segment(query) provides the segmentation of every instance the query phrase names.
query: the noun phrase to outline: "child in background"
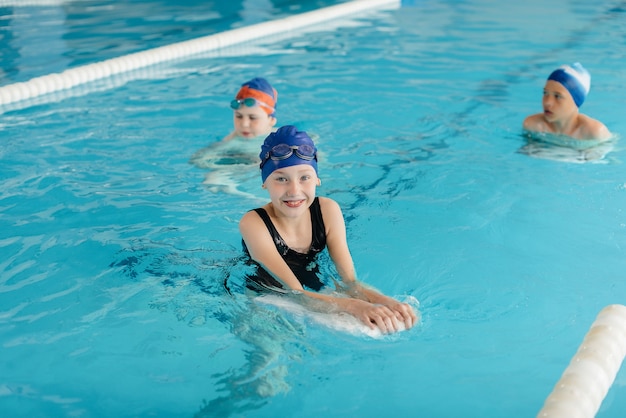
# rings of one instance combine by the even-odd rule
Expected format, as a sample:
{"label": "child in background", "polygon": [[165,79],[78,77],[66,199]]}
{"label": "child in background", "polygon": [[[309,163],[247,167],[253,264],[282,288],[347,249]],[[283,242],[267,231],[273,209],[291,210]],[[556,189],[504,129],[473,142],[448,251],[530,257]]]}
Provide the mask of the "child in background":
{"label": "child in background", "polygon": [[579,63],[575,63],[570,66],[566,65],[561,66],[550,74],[543,90],[543,112],[529,116],[523,121],[523,129],[529,133],[564,135],[579,140],[590,140],[603,141],[611,138],[611,134],[605,125],[599,121],[583,114],[579,113],[579,107],[583,104],[590,89],[590,73]]}
{"label": "child in background", "polygon": [[277,100],[277,91],[272,87],[268,81],[263,78],[258,77],[243,83],[234,100],[231,101],[230,105],[233,110],[233,115],[234,131],[223,140],[230,140],[236,137],[251,139],[259,137],[263,139],[271,132],[277,121],[275,115]]}
{"label": "child in background", "polygon": [[254,195],[246,191],[239,190],[239,186],[255,175],[258,163],[257,158],[259,144],[270,133],[274,130],[276,118],[277,92],[265,78],[257,77],[242,84],[234,99],[230,102],[230,106],[233,110],[233,120],[234,130],[221,141],[215,142],[206,147],[199,150],[192,155],[189,162],[199,168],[207,170],[203,183],[213,192],[223,192],[242,196],[248,198],[257,199]]}

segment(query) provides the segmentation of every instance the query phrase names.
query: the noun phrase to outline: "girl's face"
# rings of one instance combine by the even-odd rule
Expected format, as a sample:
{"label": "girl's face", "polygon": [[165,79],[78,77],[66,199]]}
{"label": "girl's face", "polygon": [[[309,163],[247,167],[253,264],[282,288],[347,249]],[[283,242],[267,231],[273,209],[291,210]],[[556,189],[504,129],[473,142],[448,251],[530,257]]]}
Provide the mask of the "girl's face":
{"label": "girl's face", "polygon": [[561,84],[553,80],[548,80],[545,85],[542,100],[545,119],[549,122],[559,122],[568,119],[578,112],[578,109],[569,91]]}
{"label": "girl's face", "polygon": [[276,118],[269,116],[259,105],[250,107],[243,105],[240,108],[233,111],[234,117],[233,116],[234,128],[236,135],[245,138],[254,138],[262,136],[264,137],[270,134],[276,122]]}
{"label": "girl's face", "polygon": [[268,190],[273,207],[277,216],[295,218],[304,214],[308,213],[308,209],[315,199],[316,192],[316,188],[320,183],[314,168],[306,164],[301,164],[276,170],[269,175],[264,183],[264,187]]}

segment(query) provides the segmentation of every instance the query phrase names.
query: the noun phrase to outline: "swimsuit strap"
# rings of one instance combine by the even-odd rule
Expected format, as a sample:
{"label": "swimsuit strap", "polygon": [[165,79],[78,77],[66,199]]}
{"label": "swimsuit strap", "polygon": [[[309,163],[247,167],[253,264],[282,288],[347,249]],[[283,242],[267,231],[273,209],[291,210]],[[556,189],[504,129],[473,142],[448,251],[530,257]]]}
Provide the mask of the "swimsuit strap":
{"label": "swimsuit strap", "polygon": [[[325,248],[326,242],[325,228],[322,216],[320,203],[317,196],[309,209],[310,210],[312,226],[312,240],[309,252],[317,253],[321,251]],[[281,255],[285,256],[290,249],[275,227],[270,218],[266,210],[262,208],[253,209],[261,218],[265,224],[273,239],[275,244]]]}
{"label": "swimsuit strap", "polygon": [[266,210],[262,208],[257,208],[253,210],[261,217],[264,222],[273,239],[276,246],[282,256],[286,255],[289,249],[289,248],[283,239],[278,232],[271,220]]}
{"label": "swimsuit strap", "polygon": [[313,203],[310,207],[311,218],[312,224],[312,236],[311,251],[316,253],[321,251],[325,248],[326,244],[326,233],[321,208],[318,197],[316,197]]}

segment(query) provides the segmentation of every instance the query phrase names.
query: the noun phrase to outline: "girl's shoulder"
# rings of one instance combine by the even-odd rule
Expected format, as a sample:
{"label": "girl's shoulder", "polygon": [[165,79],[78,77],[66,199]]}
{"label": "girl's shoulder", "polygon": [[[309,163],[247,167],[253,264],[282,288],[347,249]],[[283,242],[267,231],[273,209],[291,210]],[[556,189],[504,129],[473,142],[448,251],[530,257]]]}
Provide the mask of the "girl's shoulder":
{"label": "girl's shoulder", "polygon": [[342,211],[338,203],[332,199],[324,197],[318,197],[321,212],[325,222],[330,222],[334,219],[342,218]]}
{"label": "girl's shoulder", "polygon": [[322,209],[327,208],[339,208],[339,206],[337,202],[330,198],[326,197],[321,197],[321,195],[318,199],[320,206]]}

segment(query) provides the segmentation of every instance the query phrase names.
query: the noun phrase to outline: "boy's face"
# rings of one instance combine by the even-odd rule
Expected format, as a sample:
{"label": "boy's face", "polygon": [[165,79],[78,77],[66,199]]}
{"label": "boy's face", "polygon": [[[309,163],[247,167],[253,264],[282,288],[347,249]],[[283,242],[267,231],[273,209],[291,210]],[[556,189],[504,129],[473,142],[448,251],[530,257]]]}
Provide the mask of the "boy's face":
{"label": "boy's face", "polygon": [[561,84],[553,80],[548,80],[545,85],[542,100],[544,112],[544,118],[549,122],[557,122],[568,118],[578,112],[578,108],[568,90]]}
{"label": "boy's face", "polygon": [[233,111],[234,128],[236,135],[245,138],[255,138],[261,136],[265,137],[271,133],[273,127],[276,123],[276,118],[269,116],[259,105],[250,107],[241,104],[240,108]]}

